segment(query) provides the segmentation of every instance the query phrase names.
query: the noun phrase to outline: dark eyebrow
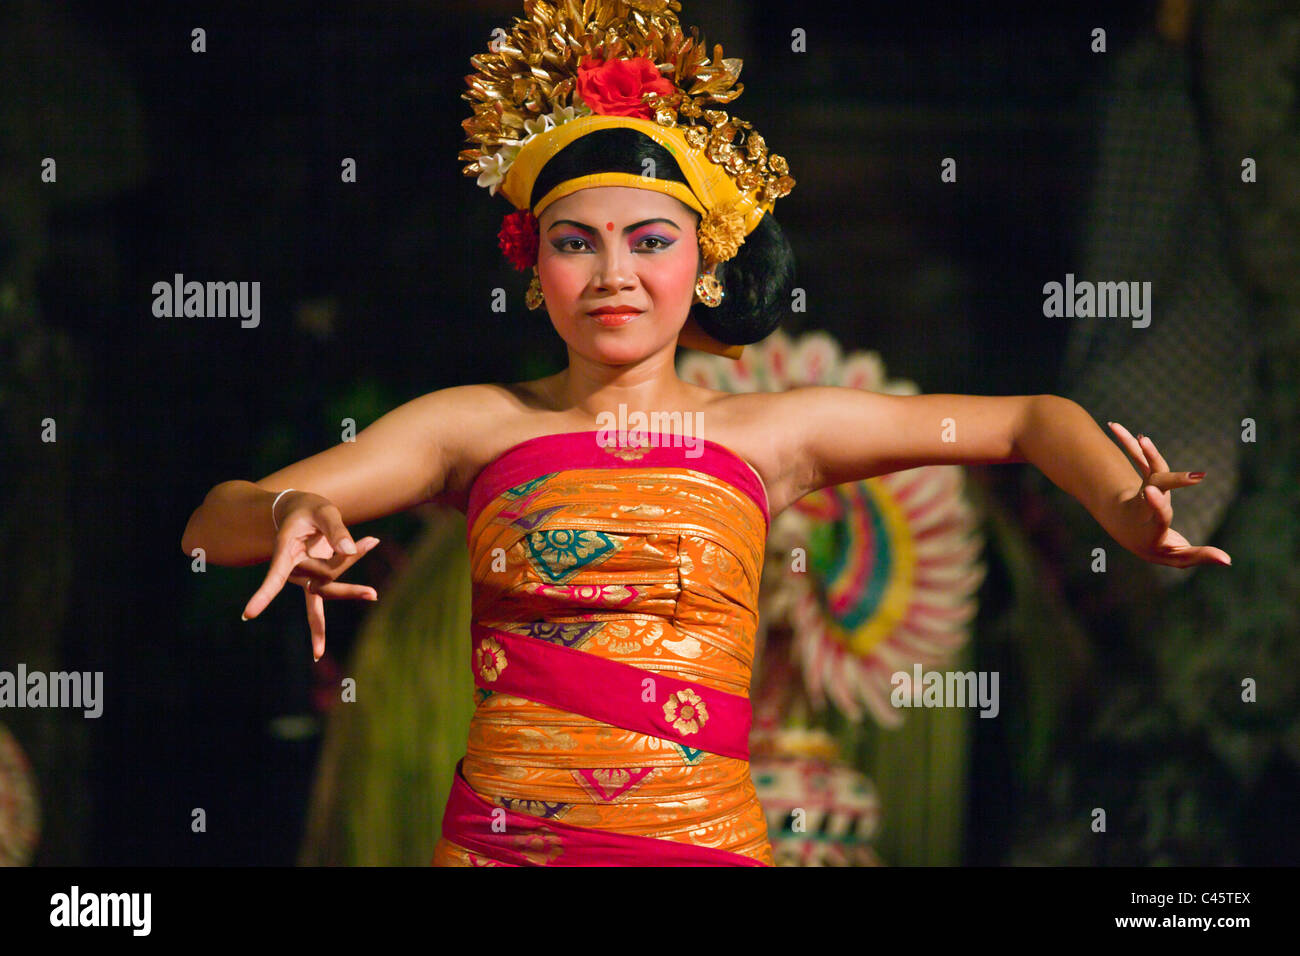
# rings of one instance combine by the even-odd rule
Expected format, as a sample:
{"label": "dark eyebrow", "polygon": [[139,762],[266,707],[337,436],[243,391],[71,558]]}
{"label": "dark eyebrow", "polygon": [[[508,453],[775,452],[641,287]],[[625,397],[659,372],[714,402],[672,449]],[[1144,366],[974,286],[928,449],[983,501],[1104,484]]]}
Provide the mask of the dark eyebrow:
{"label": "dark eyebrow", "polygon": [[[623,233],[626,234],[642,226],[653,223],[660,222],[666,223],[680,230],[680,226],[671,219],[663,218],[653,218],[634,223],[624,228]],[[572,225],[584,231],[595,234],[597,230],[588,224],[566,219],[557,220],[548,228],[548,232],[556,226],[563,224]]]}

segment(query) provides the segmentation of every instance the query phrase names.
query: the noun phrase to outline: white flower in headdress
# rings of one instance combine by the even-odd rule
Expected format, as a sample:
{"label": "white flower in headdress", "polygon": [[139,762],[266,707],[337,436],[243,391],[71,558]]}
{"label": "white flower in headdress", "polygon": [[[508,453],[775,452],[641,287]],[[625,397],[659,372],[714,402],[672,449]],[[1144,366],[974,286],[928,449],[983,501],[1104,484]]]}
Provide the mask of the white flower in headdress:
{"label": "white flower in headdress", "polygon": [[478,185],[489,188],[490,195],[494,195],[523,146],[532,139],[572,120],[592,114],[591,110],[574,95],[574,105],[556,109],[549,113],[524,121],[524,131],[527,135],[517,140],[502,140],[502,146],[498,151],[480,159],[481,172],[476,181]]}
{"label": "white flower in headdress", "polygon": [[572,95],[573,104],[569,106],[556,109],[550,114],[557,126],[583,116],[592,115],[592,111],[580,98],[576,92]]}
{"label": "white flower in headdress", "polygon": [[508,154],[508,150],[512,149],[517,153],[517,147],[506,147],[496,153],[482,157],[479,164],[482,170],[476,181],[479,186],[489,188],[490,195],[494,195],[505,176],[509,164],[513,159],[513,154]]}
{"label": "white flower in headdress", "polygon": [[530,135],[525,136],[521,142],[526,142],[533,137],[554,128],[557,124],[553,114],[544,114],[524,122],[525,131]]}

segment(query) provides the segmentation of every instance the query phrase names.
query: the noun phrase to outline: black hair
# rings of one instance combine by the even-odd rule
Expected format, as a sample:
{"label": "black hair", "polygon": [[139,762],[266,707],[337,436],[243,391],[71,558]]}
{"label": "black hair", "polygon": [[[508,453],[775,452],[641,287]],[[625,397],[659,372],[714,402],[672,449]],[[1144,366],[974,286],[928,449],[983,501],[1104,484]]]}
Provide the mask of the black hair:
{"label": "black hair", "polygon": [[[695,302],[689,313],[708,334],[725,344],[744,345],[757,342],[774,331],[788,311],[795,280],[795,258],[784,232],[771,214],[766,214],[748,235],[733,258],[718,265],[715,274],[725,290],[722,304],[714,309]],[[591,173],[611,171],[643,175],[647,158],[652,161],[657,178],[688,184],[674,156],[660,144],[636,129],[620,127],[593,131],[567,145],[545,164],[534,184],[530,198],[530,207],[560,183]]]}

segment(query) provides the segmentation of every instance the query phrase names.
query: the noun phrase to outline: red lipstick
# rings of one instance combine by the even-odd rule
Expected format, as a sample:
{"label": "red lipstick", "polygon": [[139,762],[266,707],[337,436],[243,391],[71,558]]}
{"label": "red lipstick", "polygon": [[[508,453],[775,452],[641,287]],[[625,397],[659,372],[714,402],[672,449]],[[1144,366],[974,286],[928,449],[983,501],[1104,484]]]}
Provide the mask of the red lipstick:
{"label": "red lipstick", "polygon": [[588,313],[595,321],[605,327],[617,327],[627,324],[640,314],[642,311],[629,306],[603,306]]}

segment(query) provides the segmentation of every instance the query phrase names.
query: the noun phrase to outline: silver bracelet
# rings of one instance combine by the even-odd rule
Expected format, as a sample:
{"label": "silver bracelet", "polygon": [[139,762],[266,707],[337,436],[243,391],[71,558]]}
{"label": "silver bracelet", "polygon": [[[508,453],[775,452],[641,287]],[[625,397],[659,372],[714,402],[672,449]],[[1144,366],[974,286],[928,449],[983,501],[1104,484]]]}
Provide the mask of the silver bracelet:
{"label": "silver bracelet", "polygon": [[274,509],[283,495],[296,489],[289,488],[291,489],[286,489],[277,494],[276,498],[273,501],[271,508],[271,516],[276,530],[278,531],[278,522],[276,521]]}

